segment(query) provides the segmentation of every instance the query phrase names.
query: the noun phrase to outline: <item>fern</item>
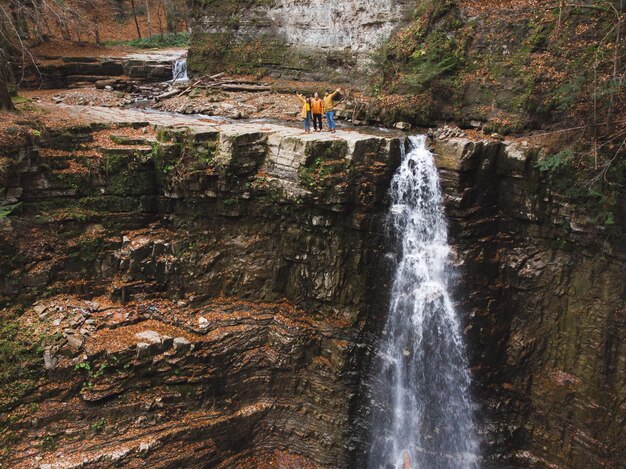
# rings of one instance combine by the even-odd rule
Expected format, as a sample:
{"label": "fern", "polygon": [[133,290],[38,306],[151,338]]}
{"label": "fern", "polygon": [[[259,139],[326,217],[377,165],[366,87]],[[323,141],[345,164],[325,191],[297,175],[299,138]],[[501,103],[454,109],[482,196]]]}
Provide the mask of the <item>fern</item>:
{"label": "fern", "polygon": [[574,160],[575,156],[574,152],[570,149],[565,149],[553,155],[548,156],[542,159],[537,162],[536,166],[539,170],[543,172],[554,171],[561,169],[568,166]]}

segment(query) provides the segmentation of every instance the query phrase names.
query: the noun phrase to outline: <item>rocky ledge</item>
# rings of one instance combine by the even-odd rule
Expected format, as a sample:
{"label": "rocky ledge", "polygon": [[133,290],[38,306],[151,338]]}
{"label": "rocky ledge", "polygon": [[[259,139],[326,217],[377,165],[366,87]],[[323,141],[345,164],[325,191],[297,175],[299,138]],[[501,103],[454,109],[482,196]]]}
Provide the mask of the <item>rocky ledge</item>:
{"label": "rocky ledge", "polygon": [[110,86],[116,89],[125,89],[130,86],[161,81],[171,80],[173,76],[173,62],[186,56],[186,49],[165,49],[153,52],[121,54],[108,56],[74,57],[46,56],[37,58],[37,65],[25,67],[18,75],[23,77],[21,81],[21,89],[53,89],[91,87],[95,84],[99,87]]}

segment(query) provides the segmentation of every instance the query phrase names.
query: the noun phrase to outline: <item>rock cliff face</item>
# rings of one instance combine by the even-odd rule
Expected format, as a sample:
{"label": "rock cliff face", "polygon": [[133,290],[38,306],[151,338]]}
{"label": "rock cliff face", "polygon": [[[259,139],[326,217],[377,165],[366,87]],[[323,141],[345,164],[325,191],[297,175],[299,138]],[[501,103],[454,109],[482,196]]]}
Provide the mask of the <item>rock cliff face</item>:
{"label": "rock cliff face", "polygon": [[[253,467],[258,464],[286,465],[293,456],[314,467],[358,467],[366,445],[359,412],[369,354],[386,315],[387,277],[383,226],[389,180],[399,161],[402,136],[339,132],[338,138],[302,135],[298,129],[262,123],[217,126],[200,120],[92,109],[84,112],[95,124],[47,135],[40,147],[30,146],[12,152],[2,186],[14,212],[1,220],[0,270],[3,280],[2,358],[8,365],[2,372],[2,458],[12,467]],[[459,271],[458,301],[465,317],[486,459],[523,467],[619,467],[624,448],[624,299],[625,245],[622,222],[603,228],[594,209],[574,205],[535,164],[541,150],[517,142],[481,141],[436,132],[433,139]],[[111,124],[113,114],[124,117],[125,124]]]}
{"label": "rock cliff face", "polygon": [[241,2],[204,0],[195,10],[196,19],[190,55],[191,68],[196,71],[218,72],[225,68],[234,68],[266,67],[276,74],[286,76],[304,76],[322,79],[328,78],[329,72],[342,82],[358,78],[358,72],[354,67],[364,65],[369,59],[369,54],[384,41],[397,26],[404,23],[413,4],[410,0],[397,0],[386,2],[367,0],[356,0],[337,2],[326,0],[303,1],[299,0],[267,0]]}
{"label": "rock cliff face", "polygon": [[[186,54],[185,50],[172,49],[145,53],[129,53],[122,56],[100,57],[65,57],[51,56],[39,57],[37,66],[30,65],[23,70],[23,78],[20,83],[20,89],[35,88],[53,89],[62,88],[78,88],[92,86],[96,83],[104,81],[112,85],[122,80],[127,84],[133,84],[138,85],[145,82],[164,81],[171,80],[173,75],[172,64]],[[22,75],[21,69],[16,75]]]}
{"label": "rock cliff face", "polygon": [[[7,369],[2,379],[16,384],[2,391],[5,460],[13,467],[57,467],[125,465],[129,467],[250,467],[250,458],[267,462],[286,450],[318,464],[346,466],[349,462],[346,449],[365,348],[362,336],[384,316],[384,277],[379,269],[384,251],[380,225],[388,182],[399,159],[402,139],[343,132],[340,138],[303,136],[300,130],[266,124],[217,126],[195,122],[192,128],[164,128],[155,133],[144,125],[111,129],[104,123],[48,135],[46,145],[13,155],[13,165],[5,181],[9,194],[23,204],[3,221],[1,251],[4,301],[21,365]],[[31,337],[42,337],[38,348],[29,344]]]}
{"label": "rock cliff face", "polygon": [[622,278],[626,268],[624,226],[604,226],[606,214],[574,202],[562,194],[567,188],[560,188],[535,166],[541,151],[516,142],[471,142],[465,139],[451,138],[436,142],[435,148],[448,199],[447,206],[453,239],[457,247],[460,266],[459,297],[468,316],[467,338],[472,347],[478,396],[482,407],[486,453],[525,467],[619,467],[624,452],[623,399],[625,390],[624,302],[626,295]]}

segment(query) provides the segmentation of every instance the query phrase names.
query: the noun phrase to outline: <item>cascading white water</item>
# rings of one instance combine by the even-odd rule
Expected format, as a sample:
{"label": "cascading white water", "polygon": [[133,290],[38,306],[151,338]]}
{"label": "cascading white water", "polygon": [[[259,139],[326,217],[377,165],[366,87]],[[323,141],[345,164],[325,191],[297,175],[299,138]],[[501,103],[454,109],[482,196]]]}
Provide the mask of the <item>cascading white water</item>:
{"label": "cascading white water", "polygon": [[189,81],[187,73],[187,59],[185,58],[174,60],[173,65],[173,74],[172,83],[184,83]]}
{"label": "cascading white water", "polygon": [[469,392],[470,378],[460,320],[451,300],[448,283],[450,275],[450,248],[447,242],[447,227],[442,209],[442,199],[437,172],[432,154],[427,150],[425,137],[410,137],[410,150],[403,155],[401,166],[393,178],[391,188],[392,204],[388,224],[396,263],[387,322],[375,359],[370,391],[371,402],[370,441],[368,464],[369,468],[405,468],[407,464],[411,469],[474,468],[478,466],[478,445],[474,430],[473,406]]}

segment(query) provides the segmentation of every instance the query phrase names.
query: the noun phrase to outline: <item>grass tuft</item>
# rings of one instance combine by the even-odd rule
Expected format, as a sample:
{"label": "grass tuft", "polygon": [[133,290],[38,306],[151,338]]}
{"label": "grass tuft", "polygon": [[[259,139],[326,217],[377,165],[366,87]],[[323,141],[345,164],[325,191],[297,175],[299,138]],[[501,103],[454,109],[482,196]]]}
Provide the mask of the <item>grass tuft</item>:
{"label": "grass tuft", "polygon": [[186,32],[181,32],[177,33],[172,33],[161,35],[155,35],[148,37],[126,41],[116,41],[106,42],[105,45],[112,46],[128,46],[141,49],[153,49],[173,47],[188,47],[189,43],[189,34]]}

